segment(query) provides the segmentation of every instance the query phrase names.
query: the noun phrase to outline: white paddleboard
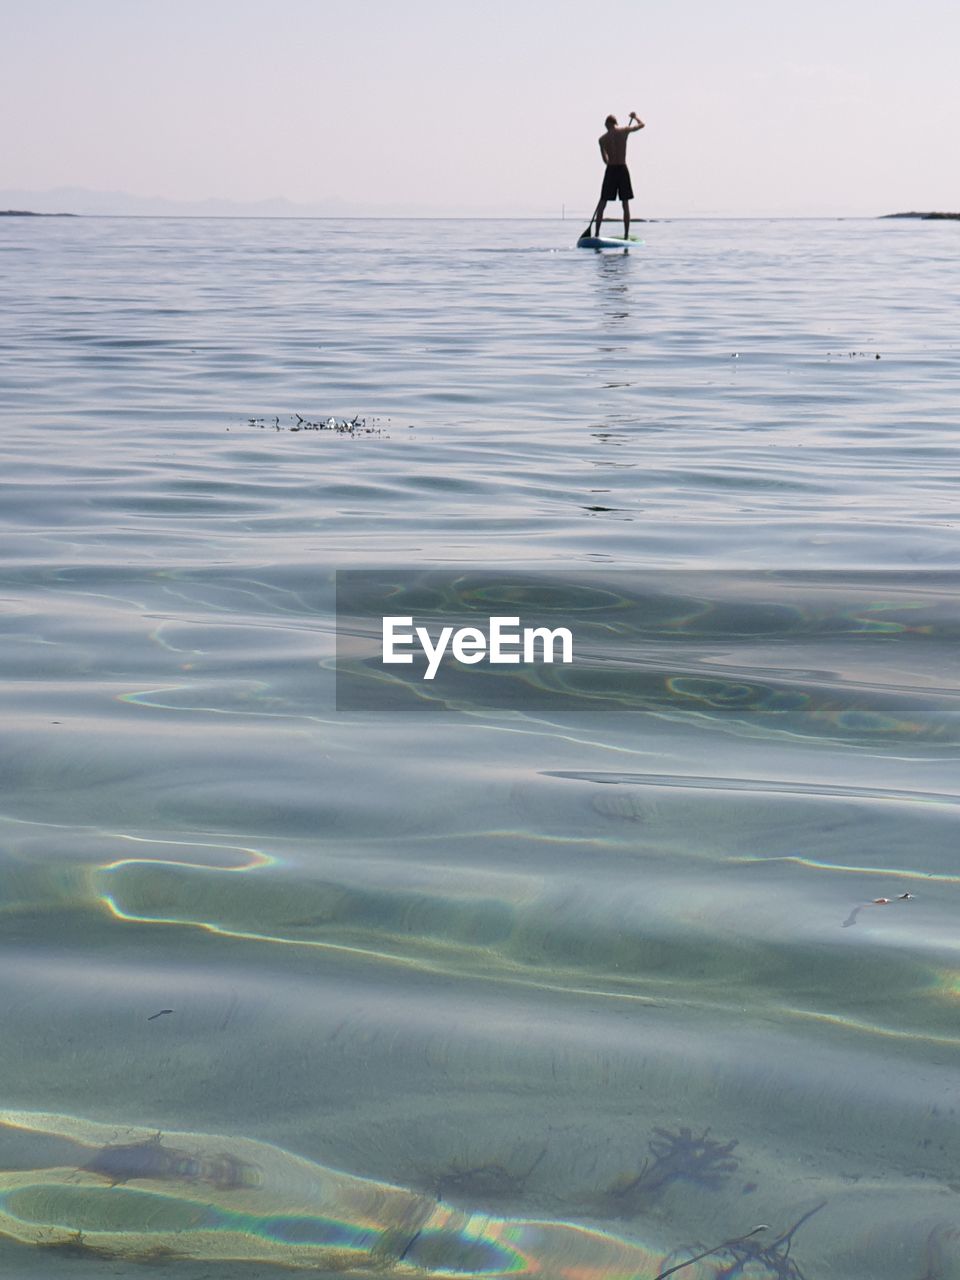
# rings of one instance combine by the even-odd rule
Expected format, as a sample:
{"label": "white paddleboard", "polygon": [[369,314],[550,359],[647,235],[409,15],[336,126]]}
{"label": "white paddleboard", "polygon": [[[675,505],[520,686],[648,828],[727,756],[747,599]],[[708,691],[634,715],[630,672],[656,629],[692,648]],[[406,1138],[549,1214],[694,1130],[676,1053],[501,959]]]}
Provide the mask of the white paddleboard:
{"label": "white paddleboard", "polygon": [[627,239],[610,237],[582,236],[577,240],[577,247],[592,249],[627,249],[644,245],[645,241],[632,238]]}

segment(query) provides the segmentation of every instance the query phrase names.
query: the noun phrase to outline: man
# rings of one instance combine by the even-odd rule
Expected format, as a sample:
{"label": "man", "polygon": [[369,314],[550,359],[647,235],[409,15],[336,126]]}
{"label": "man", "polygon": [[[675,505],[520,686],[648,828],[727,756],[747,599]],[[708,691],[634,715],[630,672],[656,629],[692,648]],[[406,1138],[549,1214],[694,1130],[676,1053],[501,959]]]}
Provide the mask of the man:
{"label": "man", "polygon": [[645,127],[635,112],[631,112],[629,119],[633,123],[620,127],[614,115],[607,116],[605,123],[607,132],[599,138],[599,147],[606,167],[600,199],[596,212],[595,234],[599,239],[606,203],[611,200],[620,199],[623,209],[624,239],[629,237],[630,217],[629,201],[634,197],[629,171],[626,164],[626,148],[629,134]]}

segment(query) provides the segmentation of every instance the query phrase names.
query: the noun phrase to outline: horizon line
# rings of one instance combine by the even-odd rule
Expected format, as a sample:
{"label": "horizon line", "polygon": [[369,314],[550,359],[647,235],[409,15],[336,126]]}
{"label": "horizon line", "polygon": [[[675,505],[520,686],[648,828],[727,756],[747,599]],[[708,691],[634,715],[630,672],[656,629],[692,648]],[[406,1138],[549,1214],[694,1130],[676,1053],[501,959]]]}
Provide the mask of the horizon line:
{"label": "horizon line", "polygon": [[[31,210],[0,210],[0,217],[50,218],[65,217],[89,219],[103,218],[120,219],[314,221],[419,221],[436,222],[467,221],[580,222],[590,215],[575,214],[564,217],[553,215],[440,214],[269,214],[237,213],[141,213],[73,212],[66,210],[48,213]],[[921,218],[922,214],[902,213],[861,213],[853,214],[831,213],[808,214],[792,213],[748,214],[733,213],[701,213],[697,214],[666,214],[648,218],[633,216],[630,225],[675,221],[714,220],[744,221],[803,220],[809,221],[886,220]],[[604,218],[605,222],[622,222],[623,218]]]}

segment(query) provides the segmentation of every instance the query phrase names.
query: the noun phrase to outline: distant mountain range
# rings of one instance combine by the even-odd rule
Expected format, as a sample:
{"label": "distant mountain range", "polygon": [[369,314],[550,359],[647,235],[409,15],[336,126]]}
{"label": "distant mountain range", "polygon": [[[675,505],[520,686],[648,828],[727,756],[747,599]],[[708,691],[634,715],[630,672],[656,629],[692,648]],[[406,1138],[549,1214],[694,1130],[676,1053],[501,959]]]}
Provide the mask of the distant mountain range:
{"label": "distant mountain range", "polygon": [[248,202],[219,199],[185,201],[156,197],[143,197],[120,191],[103,191],[77,187],[61,187],[42,191],[15,189],[0,190],[0,210],[48,214],[63,213],[108,216],[305,217],[388,217],[525,216],[538,217],[551,216],[542,210],[501,206],[478,211],[462,208],[439,209],[431,206],[377,206],[333,198],[311,203],[299,203],[281,197]]}

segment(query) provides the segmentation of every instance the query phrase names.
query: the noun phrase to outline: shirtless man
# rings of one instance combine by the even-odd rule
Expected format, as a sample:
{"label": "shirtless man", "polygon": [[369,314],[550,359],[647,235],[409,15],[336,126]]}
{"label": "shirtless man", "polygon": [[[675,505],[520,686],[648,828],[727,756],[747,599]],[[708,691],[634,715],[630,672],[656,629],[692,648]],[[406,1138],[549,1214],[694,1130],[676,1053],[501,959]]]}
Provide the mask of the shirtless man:
{"label": "shirtless man", "polygon": [[626,148],[629,134],[645,127],[635,112],[631,112],[629,118],[632,123],[620,127],[612,114],[605,119],[606,133],[599,138],[599,147],[606,167],[600,199],[596,212],[595,234],[599,239],[606,204],[609,200],[620,199],[623,208],[624,238],[629,237],[630,217],[629,201],[634,197],[629,171],[626,164]]}

